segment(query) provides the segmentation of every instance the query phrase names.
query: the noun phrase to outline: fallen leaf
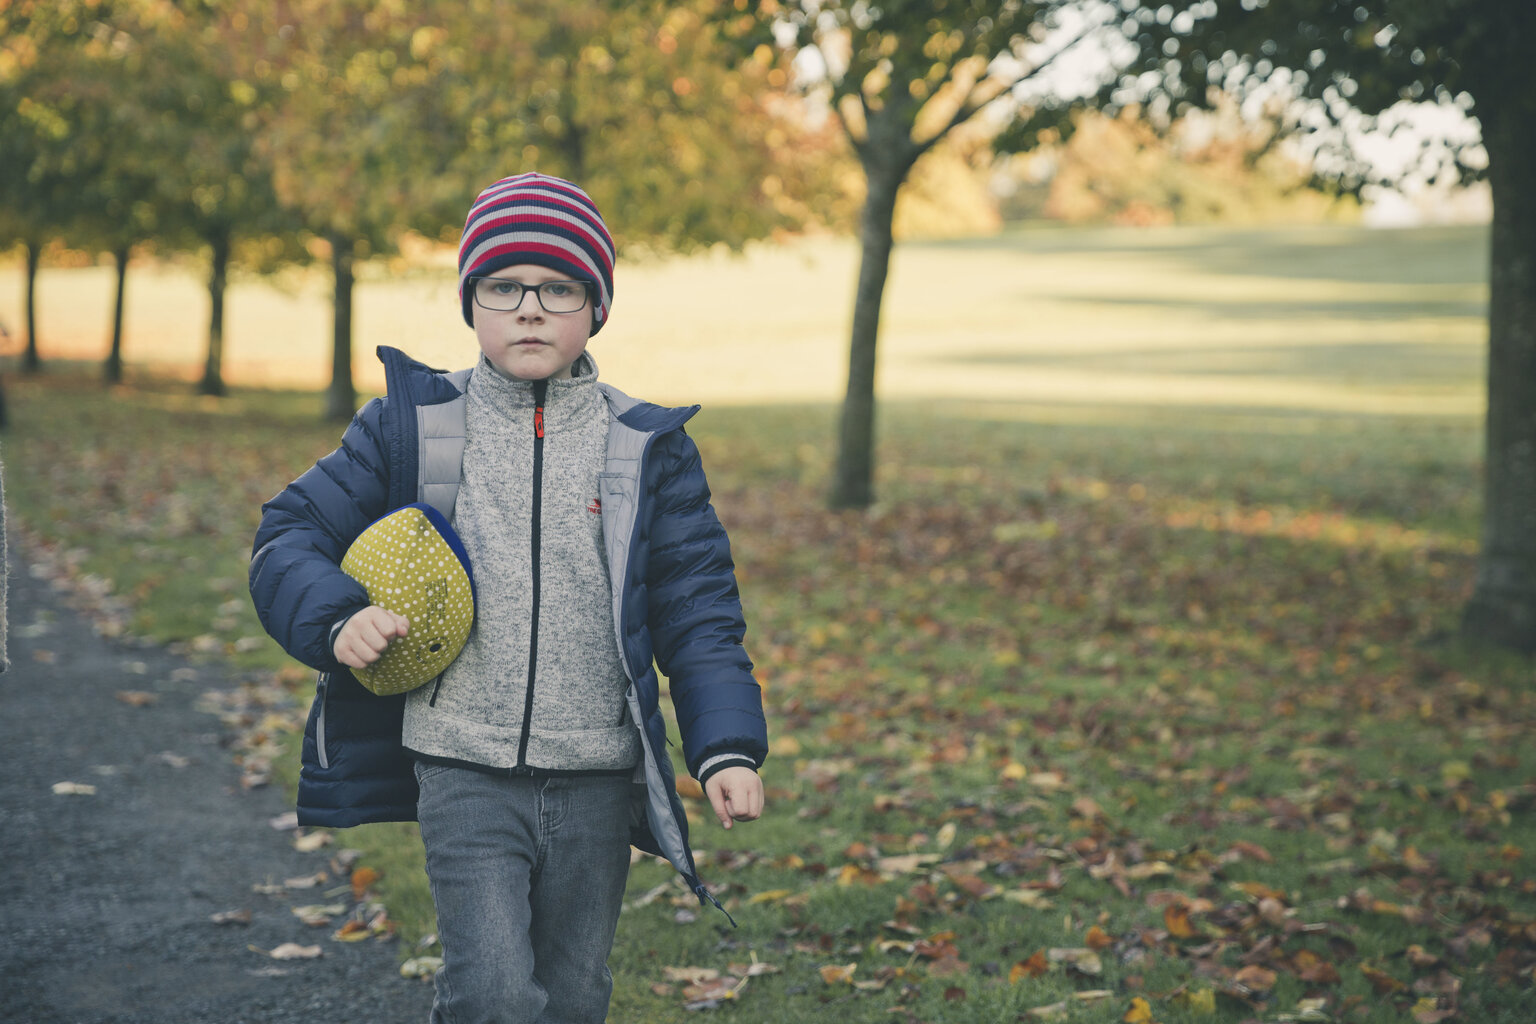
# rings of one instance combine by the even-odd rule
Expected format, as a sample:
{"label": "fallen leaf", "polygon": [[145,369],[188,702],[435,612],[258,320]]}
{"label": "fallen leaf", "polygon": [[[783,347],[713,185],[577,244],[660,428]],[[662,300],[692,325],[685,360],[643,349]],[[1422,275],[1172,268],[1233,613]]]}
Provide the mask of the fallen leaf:
{"label": "fallen leaf", "polygon": [[402,977],[414,979],[431,979],[443,965],[443,958],[435,956],[423,956],[408,959],[402,963],[399,970]]}
{"label": "fallen leaf", "polygon": [[67,781],[52,784],[52,792],[56,795],[94,796],[97,792],[97,788],[93,785]]}
{"label": "fallen leaf", "polygon": [[946,1002],[964,1002],[967,997],[967,992],[964,988],[957,986],[952,986],[945,989],[943,997]]}
{"label": "fallen leaf", "polygon": [[1067,1015],[1073,1008],[1075,1004],[1092,1004],[1111,998],[1114,993],[1108,990],[1086,990],[1074,994],[1073,998],[1044,1006],[1032,1008],[1025,1012],[1032,1016],[1043,1019],[1052,1019]]}
{"label": "fallen leaf", "polygon": [[214,913],[210,917],[211,922],[218,925],[250,925],[252,918],[252,912],[248,909],[241,909]]}
{"label": "fallen leaf", "polygon": [[723,976],[688,985],[682,991],[683,998],[691,1003],[723,1001],[737,998],[747,982],[745,978],[739,980]]}
{"label": "fallen leaf", "polygon": [[254,951],[276,960],[314,959],[323,956],[323,949],[318,945],[305,946],[290,942],[281,944],[269,951],[262,950],[254,946],[248,947]]}
{"label": "fallen leaf", "polygon": [[300,852],[314,852],[331,843],[334,839],[329,832],[317,831],[297,835],[292,844],[294,849]]}
{"label": "fallen leaf", "polygon": [[778,973],[782,970],[779,966],[757,961],[754,954],[751,964],[730,964],[727,969],[730,974],[739,978],[755,977]]}
{"label": "fallen leaf", "polygon": [[157,694],[145,691],[128,690],[124,691],[117,691],[115,695],[116,699],[132,707],[145,707],[155,703],[159,699]]}
{"label": "fallen leaf", "polygon": [[1405,950],[1405,955],[1411,965],[1417,970],[1428,970],[1440,964],[1440,958],[1424,949],[1421,945],[1412,944]]}
{"label": "fallen leaf", "polygon": [[1257,965],[1249,965],[1236,971],[1233,976],[1233,980],[1247,990],[1256,993],[1266,993],[1272,989],[1278,980],[1276,972]]}
{"label": "fallen leaf", "polygon": [[1151,1007],[1147,1000],[1138,996],[1132,999],[1131,1006],[1121,1018],[1124,1024],[1154,1024]]}
{"label": "fallen leaf", "polygon": [[1045,951],[1048,961],[1062,964],[1069,969],[1088,976],[1096,976],[1102,973],[1103,969],[1102,961],[1098,954],[1087,948],[1052,948]]}
{"label": "fallen leaf", "polygon": [[1418,1000],[1410,1010],[1410,1015],[1417,1024],[1438,1024],[1457,1015],[1458,1011],[1454,1008],[1442,1007],[1438,998],[1433,996],[1427,996]]}
{"label": "fallen leaf", "polygon": [[1370,983],[1377,995],[1386,995],[1401,991],[1406,987],[1404,983],[1387,973],[1370,965],[1362,964],[1360,970]]}
{"label": "fallen leaf", "polygon": [[370,937],[372,931],[368,923],[355,919],[350,919],[339,929],[331,934],[332,941],[349,942],[355,942],[362,941]]}
{"label": "fallen leaf", "polygon": [[292,908],[292,913],[303,923],[312,927],[323,927],[329,925],[336,917],[346,913],[346,906],[342,904],[316,904],[312,905],[303,905]]}
{"label": "fallen leaf", "polygon": [[1165,926],[1172,937],[1184,939],[1195,937],[1197,933],[1190,921],[1189,907],[1181,903],[1175,903],[1165,906],[1163,916]]}
{"label": "fallen leaf", "polygon": [[1341,978],[1335,966],[1311,951],[1303,949],[1297,952],[1291,959],[1291,964],[1298,978],[1308,983],[1334,985],[1341,983]]}
{"label": "fallen leaf", "polygon": [[819,973],[823,981],[828,985],[841,984],[851,984],[853,976],[857,969],[857,962],[843,966],[832,965],[820,967]]}
{"label": "fallen leaf", "polygon": [[354,900],[362,901],[367,890],[383,876],[379,871],[370,867],[359,867],[352,872],[350,881]]}
{"label": "fallen leaf", "polygon": [[942,861],[942,854],[930,853],[924,854],[920,853],[879,858],[875,863],[876,869],[888,878],[893,878],[899,875],[917,872],[924,867]]}
{"label": "fallen leaf", "polygon": [[1215,989],[1204,988],[1203,989],[1185,990],[1178,993],[1173,997],[1175,1002],[1198,1014],[1214,1014],[1216,1010]]}
{"label": "fallen leaf", "polygon": [[1104,949],[1114,944],[1114,939],[1105,932],[1097,924],[1090,927],[1085,936],[1085,943],[1088,948],[1097,951]]}
{"label": "fallen leaf", "polygon": [[1025,889],[1006,890],[1002,895],[1005,899],[1033,909],[1050,909],[1053,905],[1052,901],[1039,889]]}
{"label": "fallen leaf", "polygon": [[1009,973],[1009,984],[1016,984],[1025,979],[1038,977],[1046,973],[1049,969],[1049,962],[1044,951],[1037,951],[1027,959],[1014,964]]}
{"label": "fallen leaf", "polygon": [[686,966],[684,967],[663,967],[662,971],[665,978],[670,982],[695,984],[716,979],[721,976],[720,971],[712,968],[707,968]]}

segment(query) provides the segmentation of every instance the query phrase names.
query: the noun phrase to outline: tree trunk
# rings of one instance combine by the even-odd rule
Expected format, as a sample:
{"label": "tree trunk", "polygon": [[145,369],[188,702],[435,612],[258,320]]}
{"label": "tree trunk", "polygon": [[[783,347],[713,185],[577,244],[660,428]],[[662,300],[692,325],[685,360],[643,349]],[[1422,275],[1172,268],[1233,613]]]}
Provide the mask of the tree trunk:
{"label": "tree trunk", "polygon": [[41,249],[41,244],[29,240],[25,243],[26,275],[26,326],[27,342],[23,360],[23,369],[25,373],[32,374],[40,371],[42,364],[37,342],[36,321],[36,280],[39,268]]}
{"label": "tree trunk", "polygon": [[1536,651],[1536,197],[1524,182],[1536,153],[1529,128],[1536,104],[1526,96],[1507,96],[1487,115],[1479,104],[1494,210],[1491,228],[1488,378],[1483,531],[1475,591],[1463,615],[1463,630],[1468,636],[1528,652]]}
{"label": "tree trunk", "polygon": [[221,397],[228,392],[222,377],[222,361],[224,346],[225,296],[231,244],[230,233],[226,227],[215,230],[208,239],[211,247],[211,263],[209,280],[210,314],[207,350],[204,373],[198,387],[198,394]]}
{"label": "tree trunk", "polygon": [[876,354],[881,309],[893,243],[893,221],[896,199],[906,170],[874,164],[885,157],[876,153],[866,165],[867,192],[860,224],[861,260],[852,321],[847,389],[840,419],[838,455],[828,504],[835,509],[868,507],[874,499],[873,487]]}
{"label": "tree trunk", "polygon": [[327,396],[325,418],[332,421],[345,421],[350,419],[355,410],[355,396],[352,377],[352,312],[354,277],[352,244],[350,239],[330,237],[334,277],[333,355],[332,377]]}
{"label": "tree trunk", "polygon": [[119,384],[123,378],[123,363],[122,354],[126,275],[129,258],[129,247],[124,243],[113,249],[115,276],[115,297],[109,353],[103,367],[104,381],[109,384]]}

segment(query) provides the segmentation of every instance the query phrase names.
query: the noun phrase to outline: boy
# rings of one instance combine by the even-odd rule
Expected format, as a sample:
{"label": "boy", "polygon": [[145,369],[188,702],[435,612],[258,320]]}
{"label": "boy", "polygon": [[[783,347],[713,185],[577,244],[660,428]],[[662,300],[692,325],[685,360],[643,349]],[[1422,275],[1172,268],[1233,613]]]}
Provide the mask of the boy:
{"label": "boy", "polygon": [[[713,900],[698,878],[687,840],[687,820],[674,789],[653,657],[668,678],[687,762],[724,828],[761,815],[766,734],[759,690],[742,646],[744,627],[726,535],[714,513],[696,448],[681,427],[698,408],[668,409],[636,401],[599,381],[586,342],[607,322],[613,294],[613,242],[591,198],[570,182],[535,173],[500,180],[480,194],[467,218],[459,255],[461,309],[483,353],[473,369],[444,374],[381,347],[389,393],[360,410],[335,450],[264,506],[250,570],[252,595],[264,625],[291,655],[321,672],[305,736],[298,804],[301,824],[340,827],[374,821],[419,819],[444,955],[432,1021],[602,1022],[612,989],[607,965],[627,876],[630,843],[669,858],[701,900]],[[375,697],[345,670],[370,665],[411,623],[376,605],[337,567],[351,541],[376,518],[417,500],[439,508],[463,542],[476,582],[476,621],[462,653],[437,680],[400,697]]]}

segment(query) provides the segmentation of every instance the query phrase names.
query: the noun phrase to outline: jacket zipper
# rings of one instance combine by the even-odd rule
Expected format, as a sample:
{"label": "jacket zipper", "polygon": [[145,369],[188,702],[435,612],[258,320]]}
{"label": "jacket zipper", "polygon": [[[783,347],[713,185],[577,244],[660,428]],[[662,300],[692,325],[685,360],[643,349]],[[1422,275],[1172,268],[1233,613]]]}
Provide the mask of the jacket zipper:
{"label": "jacket zipper", "polygon": [[522,727],[517,762],[518,769],[527,769],[527,754],[533,709],[539,626],[542,478],[544,438],[544,408],[548,385],[546,379],[533,382],[535,406],[534,419],[534,441],[532,467],[531,571],[530,576],[531,600],[531,614],[529,640],[529,660]]}

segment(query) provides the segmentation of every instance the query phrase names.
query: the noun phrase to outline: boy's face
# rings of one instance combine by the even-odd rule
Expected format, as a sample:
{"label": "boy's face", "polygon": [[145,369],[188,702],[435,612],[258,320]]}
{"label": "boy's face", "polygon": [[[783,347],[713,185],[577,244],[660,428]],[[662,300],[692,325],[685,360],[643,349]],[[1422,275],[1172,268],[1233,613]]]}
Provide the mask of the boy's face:
{"label": "boy's face", "polygon": [[492,365],[510,377],[523,380],[570,377],[572,364],[583,354],[591,332],[592,310],[590,294],[580,309],[567,313],[552,313],[545,310],[536,291],[538,286],[547,282],[571,280],[568,274],[537,265],[514,265],[497,271],[488,277],[516,282],[526,286],[517,309],[493,311],[472,300],[474,327],[479,345]]}

